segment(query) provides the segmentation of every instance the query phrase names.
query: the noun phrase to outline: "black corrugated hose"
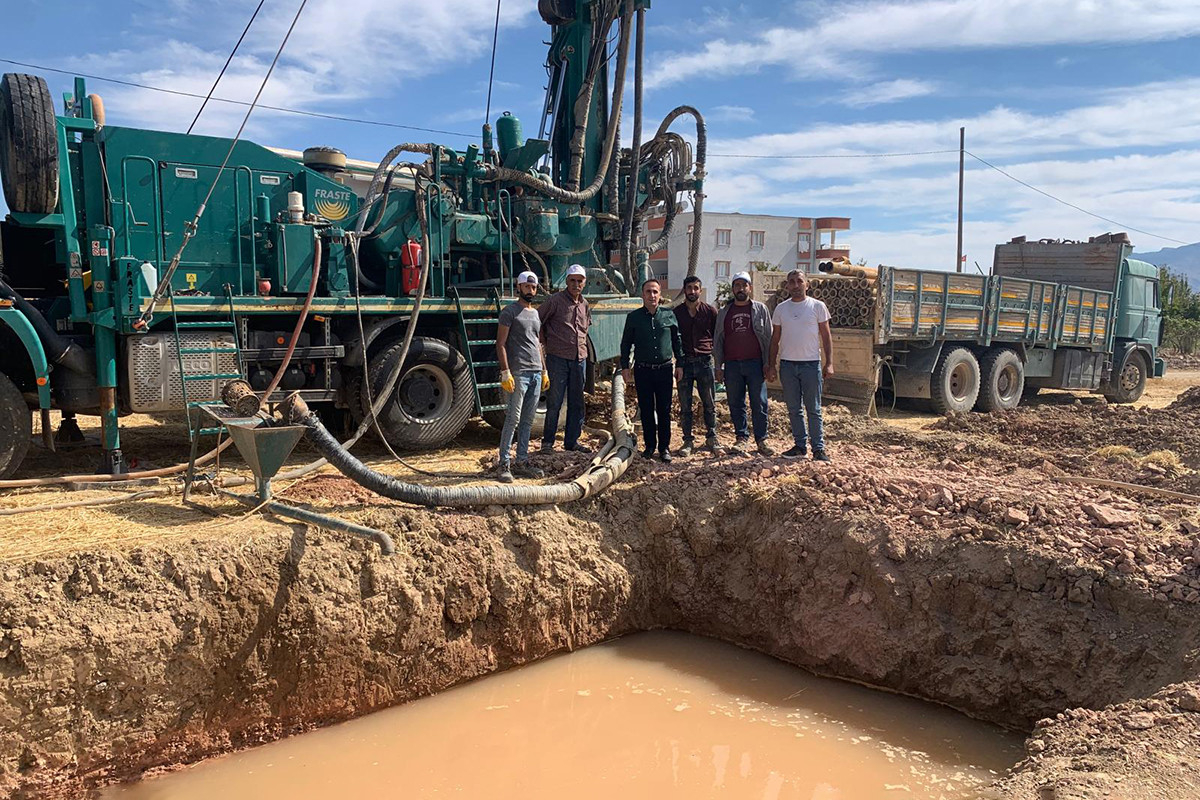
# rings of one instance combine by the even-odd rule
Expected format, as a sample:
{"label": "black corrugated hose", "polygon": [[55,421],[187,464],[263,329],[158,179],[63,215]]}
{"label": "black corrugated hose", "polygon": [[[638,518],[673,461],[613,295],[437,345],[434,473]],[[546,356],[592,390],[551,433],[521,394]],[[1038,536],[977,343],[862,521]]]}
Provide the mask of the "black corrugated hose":
{"label": "black corrugated hose", "polygon": [[597,494],[615,482],[627,469],[635,448],[633,437],[624,412],[624,384],[619,371],[612,382],[612,438],[589,468],[572,482],[547,485],[494,485],[459,487],[430,487],[401,481],[391,476],[370,469],[339,444],[297,394],[286,399],[280,408],[285,423],[305,425],[307,438],[325,458],[343,474],[373,492],[393,500],[431,507],[474,507],[490,505],[527,505],[568,503]]}

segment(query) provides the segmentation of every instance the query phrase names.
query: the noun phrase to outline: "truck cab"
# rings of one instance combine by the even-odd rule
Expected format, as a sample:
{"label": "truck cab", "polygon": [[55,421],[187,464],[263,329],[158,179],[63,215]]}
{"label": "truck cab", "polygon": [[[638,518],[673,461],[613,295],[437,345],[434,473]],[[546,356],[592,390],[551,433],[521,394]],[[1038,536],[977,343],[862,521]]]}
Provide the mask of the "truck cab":
{"label": "truck cab", "polygon": [[[1113,383],[1117,382],[1134,353],[1141,358],[1149,376],[1162,377],[1165,372],[1165,362],[1156,354],[1162,338],[1163,324],[1160,302],[1159,273],[1157,266],[1125,256],[1121,262],[1116,293],[1116,308],[1114,322]],[[1137,379],[1131,373],[1126,379]]]}

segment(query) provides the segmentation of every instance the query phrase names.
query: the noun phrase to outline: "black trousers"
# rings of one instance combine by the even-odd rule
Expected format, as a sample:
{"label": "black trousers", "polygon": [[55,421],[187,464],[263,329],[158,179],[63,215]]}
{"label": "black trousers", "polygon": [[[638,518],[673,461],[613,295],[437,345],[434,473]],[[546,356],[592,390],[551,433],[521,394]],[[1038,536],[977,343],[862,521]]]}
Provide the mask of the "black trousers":
{"label": "black trousers", "polygon": [[669,451],[671,432],[671,409],[673,389],[673,365],[669,362],[661,366],[634,363],[634,376],[644,439],[644,449],[665,452]]}

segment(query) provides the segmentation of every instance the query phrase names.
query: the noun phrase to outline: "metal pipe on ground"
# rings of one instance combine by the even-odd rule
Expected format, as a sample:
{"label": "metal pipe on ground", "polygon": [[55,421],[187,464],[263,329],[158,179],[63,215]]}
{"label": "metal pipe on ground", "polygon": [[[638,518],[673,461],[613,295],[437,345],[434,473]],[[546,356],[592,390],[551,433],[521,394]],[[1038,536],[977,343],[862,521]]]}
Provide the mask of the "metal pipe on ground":
{"label": "metal pipe on ground", "polygon": [[264,510],[276,515],[287,517],[328,529],[354,534],[375,542],[379,547],[383,555],[393,555],[396,548],[391,537],[384,532],[320,513],[271,500],[263,500],[253,495],[244,495],[221,488],[216,488],[220,494],[236,500],[252,508]]}

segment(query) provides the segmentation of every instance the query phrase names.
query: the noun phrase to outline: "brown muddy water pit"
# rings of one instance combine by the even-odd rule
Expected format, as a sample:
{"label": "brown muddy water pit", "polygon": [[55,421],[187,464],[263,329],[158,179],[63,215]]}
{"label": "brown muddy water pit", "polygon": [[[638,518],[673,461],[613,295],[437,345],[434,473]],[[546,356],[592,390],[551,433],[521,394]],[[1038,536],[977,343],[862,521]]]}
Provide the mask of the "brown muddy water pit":
{"label": "brown muddy water pit", "polygon": [[[491,697],[492,673],[503,683],[619,655],[609,640],[661,629],[706,637],[679,650],[671,677],[588,678],[574,691],[535,690],[517,705],[546,707],[566,731],[492,708],[471,715],[425,711],[454,694],[397,709],[395,733],[352,733],[363,752],[395,735],[416,735],[413,745],[384,747],[368,762],[327,769],[355,781],[376,770],[408,797],[399,759],[415,752],[485,764],[478,778],[447,768],[428,785],[449,792],[450,781],[538,782],[542,769],[602,770],[624,793],[642,768],[648,786],[664,791],[679,773],[690,797],[712,794],[716,738],[684,722],[700,714],[699,688],[682,684],[684,674],[729,693],[703,702],[728,708],[733,695],[751,698],[764,740],[724,732],[726,784],[742,782],[742,752],[748,752],[752,794],[808,786],[806,797],[835,779],[801,772],[888,744],[903,767],[902,751],[937,757],[939,735],[866,722],[856,709],[887,708],[907,694],[1004,727],[1025,741],[1015,754],[1003,736],[963,755],[948,775],[983,767],[968,790],[985,799],[1076,800],[1200,798],[1200,521],[1195,507],[1174,500],[1117,496],[1099,487],[1056,483],[1049,471],[995,460],[988,471],[960,467],[971,453],[940,437],[922,451],[896,433],[889,443],[842,444],[832,465],[743,458],[690,460],[668,466],[636,461],[622,482],[595,500],[563,508],[482,509],[475,513],[421,510],[358,498],[337,513],[393,534],[399,551],[388,559],[366,542],[331,533],[283,525],[106,548],[0,564],[0,796],[81,798],[144,779],[133,791],[152,791],[158,773],[241,750],[240,760],[262,758],[255,746],[361,717],[360,726],[383,725],[369,714],[453,689],[461,696]],[[542,735],[593,758],[617,758],[590,738],[635,714],[609,702],[600,687],[626,687],[640,681],[666,720],[626,727],[660,740],[637,748],[626,735],[624,760],[571,766],[563,758],[502,764],[497,754],[540,750]],[[893,692],[831,708],[803,703],[851,691],[838,682],[784,701],[757,689],[772,670],[786,670],[785,682],[806,680],[793,668]],[[738,646],[760,680],[720,678],[712,639]],[[825,716],[825,738],[789,726],[804,714]],[[862,733],[870,725],[919,740],[909,745]],[[247,762],[229,758],[194,770],[197,776]],[[832,742],[848,748],[837,756],[802,749]],[[671,660],[621,656],[644,670]],[[497,796],[499,789],[480,782],[466,796]],[[572,795],[602,785],[599,779],[569,787]],[[842,798],[872,796],[845,787]],[[310,747],[299,737],[280,747]]]}
{"label": "brown muddy water pit", "polygon": [[104,792],[105,800],[287,798],[460,796],[497,798],[692,798],[704,796],[809,800],[953,799],[973,797],[1021,757],[1023,738],[941,707],[810,674],[766,656],[693,635],[663,631],[633,635],[495,675],[393,709],[202,764],[176,774]]}

